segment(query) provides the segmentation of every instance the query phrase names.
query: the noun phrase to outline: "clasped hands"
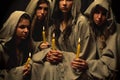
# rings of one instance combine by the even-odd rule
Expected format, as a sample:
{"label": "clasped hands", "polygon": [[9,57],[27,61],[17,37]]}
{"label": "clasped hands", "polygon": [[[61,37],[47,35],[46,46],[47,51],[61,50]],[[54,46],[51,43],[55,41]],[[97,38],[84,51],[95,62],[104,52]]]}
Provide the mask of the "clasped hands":
{"label": "clasped hands", "polygon": [[52,64],[57,64],[61,62],[62,62],[63,56],[63,54],[58,50],[51,50],[47,53],[46,58],[46,60]]}
{"label": "clasped hands", "polygon": [[84,60],[80,58],[74,58],[72,62],[71,63],[72,68],[76,71],[80,71],[78,72],[83,71],[88,69],[88,65],[86,61],[87,60]]}
{"label": "clasped hands", "polygon": [[[51,63],[54,64],[59,64],[57,63],[62,62],[63,56],[63,54],[58,50],[52,50],[48,52],[46,56],[46,60]],[[81,58],[74,58],[72,62],[71,63],[72,68],[75,70],[79,71],[83,71],[87,69],[88,69],[88,65],[86,61],[87,60],[85,60]],[[41,46],[41,48],[45,48],[48,47],[49,43],[47,42],[48,43],[43,43]]]}
{"label": "clasped hands", "polygon": [[[47,53],[46,57],[46,61],[50,62],[52,64],[57,64],[61,62],[62,62],[63,56],[62,52],[58,50],[52,50],[52,49]],[[43,43],[45,42],[43,42],[40,46],[41,49],[45,49],[49,47],[50,46],[48,42]]]}

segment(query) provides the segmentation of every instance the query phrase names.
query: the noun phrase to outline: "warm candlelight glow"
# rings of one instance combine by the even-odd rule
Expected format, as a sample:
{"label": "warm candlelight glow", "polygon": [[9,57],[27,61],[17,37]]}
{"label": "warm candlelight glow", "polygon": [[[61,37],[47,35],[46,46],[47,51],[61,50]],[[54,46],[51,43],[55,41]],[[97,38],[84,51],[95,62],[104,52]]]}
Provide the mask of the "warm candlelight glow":
{"label": "warm candlelight glow", "polygon": [[52,38],[52,49],[55,50],[55,33],[53,33]]}
{"label": "warm candlelight glow", "polygon": [[42,37],[43,37],[43,41],[45,44],[46,40],[45,31],[45,27],[43,26]]}
{"label": "warm candlelight glow", "polygon": [[77,49],[76,58],[78,58],[80,53],[80,39],[79,37],[78,42]]}

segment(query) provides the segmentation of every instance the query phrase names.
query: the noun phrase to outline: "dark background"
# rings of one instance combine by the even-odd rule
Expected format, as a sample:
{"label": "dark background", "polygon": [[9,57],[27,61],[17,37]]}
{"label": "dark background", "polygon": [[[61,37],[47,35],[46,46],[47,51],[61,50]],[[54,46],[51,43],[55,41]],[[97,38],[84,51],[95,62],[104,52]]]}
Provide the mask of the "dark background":
{"label": "dark background", "polygon": [[3,24],[12,12],[16,10],[25,10],[26,7],[30,0],[0,0],[0,28],[1,28]]}
{"label": "dark background", "polygon": [[[6,20],[10,14],[12,12],[16,10],[25,10],[26,7],[30,0],[0,0],[0,28],[1,28],[3,24]],[[119,9],[120,5],[120,0],[112,0],[112,4],[110,5],[112,5],[112,9],[115,16],[117,22],[120,23],[120,7]],[[83,3],[82,7],[82,11],[84,11],[93,0],[82,0],[82,5]]]}

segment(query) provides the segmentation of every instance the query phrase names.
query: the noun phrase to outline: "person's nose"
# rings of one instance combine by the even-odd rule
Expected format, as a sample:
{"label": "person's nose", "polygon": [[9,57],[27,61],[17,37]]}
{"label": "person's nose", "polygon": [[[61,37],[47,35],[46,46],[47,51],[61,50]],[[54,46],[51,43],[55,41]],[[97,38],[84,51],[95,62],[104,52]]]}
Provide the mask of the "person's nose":
{"label": "person's nose", "polygon": [[41,14],[44,14],[45,10],[43,8],[41,11]]}
{"label": "person's nose", "polygon": [[24,32],[28,33],[27,32],[29,31],[27,27],[25,29],[24,27]]}
{"label": "person's nose", "polygon": [[102,17],[102,13],[99,13],[98,16],[98,18],[101,18]]}
{"label": "person's nose", "polygon": [[65,6],[66,4],[66,0],[64,0],[63,3]]}

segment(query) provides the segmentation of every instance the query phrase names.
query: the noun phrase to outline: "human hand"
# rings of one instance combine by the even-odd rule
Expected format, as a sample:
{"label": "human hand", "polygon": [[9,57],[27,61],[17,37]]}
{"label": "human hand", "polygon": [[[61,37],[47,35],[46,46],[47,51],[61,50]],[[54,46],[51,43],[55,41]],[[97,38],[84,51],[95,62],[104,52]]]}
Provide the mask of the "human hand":
{"label": "human hand", "polygon": [[63,57],[63,55],[60,51],[56,50],[52,50],[50,51],[49,51],[46,57],[46,60],[53,64],[57,64],[62,61]]}
{"label": "human hand", "polygon": [[29,64],[25,65],[24,64],[23,71],[23,76],[24,76],[30,73],[31,67],[31,65]]}
{"label": "human hand", "polygon": [[51,45],[47,42],[43,42],[40,46],[40,49],[45,49],[49,47]]}
{"label": "human hand", "polygon": [[71,63],[72,68],[75,70],[79,71],[83,71],[87,69],[88,69],[88,65],[86,61],[80,58],[75,58]]}

